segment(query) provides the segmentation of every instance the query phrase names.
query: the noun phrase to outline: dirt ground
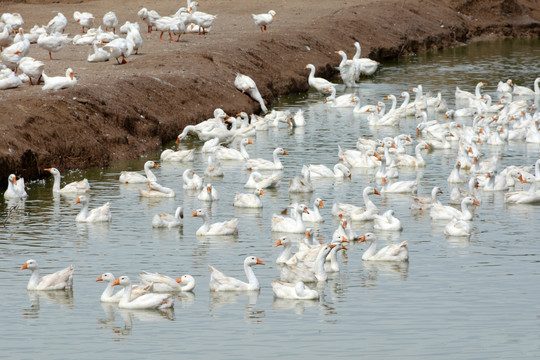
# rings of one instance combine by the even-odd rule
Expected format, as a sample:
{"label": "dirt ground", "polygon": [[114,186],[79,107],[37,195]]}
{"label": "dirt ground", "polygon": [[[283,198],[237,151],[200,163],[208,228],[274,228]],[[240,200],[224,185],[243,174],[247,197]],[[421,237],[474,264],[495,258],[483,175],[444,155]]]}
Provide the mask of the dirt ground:
{"label": "dirt ground", "polygon": [[[0,91],[0,186],[5,187],[9,173],[14,173],[28,180],[45,176],[44,168],[54,166],[61,170],[91,167],[103,167],[116,160],[134,158],[155,149],[176,138],[184,126],[206,120],[218,106],[233,115],[240,111],[259,112],[258,104],[236,90],[233,84],[236,72],[247,74],[255,80],[268,105],[278,96],[307,90],[307,71],[303,68],[310,62],[317,67],[317,76],[332,77],[341,58],[333,51],[343,49],[352,57],[354,53],[354,41],[361,42],[363,55],[380,61],[430,49],[461,45],[480,38],[495,37],[538,36],[540,29],[540,3],[536,0],[333,0],[268,0],[264,2],[245,0],[200,0],[199,10],[218,15],[211,32],[205,36],[183,34],[179,42],[159,41],[159,33],[146,34],[144,23],[137,18],[137,11],[143,7],[156,10],[162,15],[174,14],[184,2],[165,0],[151,3],[138,0],[94,1],[75,1],[68,0],[0,2],[0,12],[19,12],[25,20],[24,29],[28,31],[34,24],[46,24],[54,15],[52,11],[61,11],[70,22],[66,30],[72,37],[82,30],[73,19],[73,11],[89,11],[95,15],[97,27],[106,11],[115,11],[121,24],[127,21],[139,21],[144,40],[140,54],[130,56],[125,65],[117,65],[115,60],[103,63],[86,62],[91,47],[70,45],[48,59],[48,52],[32,44],[29,55],[46,62],[45,72],[51,76],[63,75],[70,66],[79,82],[75,88],[45,92],[38,86],[24,85],[16,89]],[[276,10],[277,18],[264,35],[253,22],[250,14],[266,12],[271,9]]]}

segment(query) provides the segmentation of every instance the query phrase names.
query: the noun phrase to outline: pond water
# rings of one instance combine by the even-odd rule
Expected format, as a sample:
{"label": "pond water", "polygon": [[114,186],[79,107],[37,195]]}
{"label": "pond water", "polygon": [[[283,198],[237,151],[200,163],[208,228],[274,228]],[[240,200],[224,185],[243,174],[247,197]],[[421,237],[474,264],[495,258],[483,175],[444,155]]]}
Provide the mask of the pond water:
{"label": "pond water", "polygon": [[[281,157],[284,167],[281,188],[264,192],[262,211],[243,211],[231,206],[235,192],[242,192],[249,173],[240,162],[222,162],[226,176],[211,181],[221,196],[210,208],[212,221],[223,221],[237,216],[239,232],[236,237],[200,237],[194,236],[202,221],[189,215],[198,208],[206,208],[194,194],[182,191],[182,173],[188,166],[201,175],[206,166],[199,141],[189,140],[180,147],[196,149],[195,161],[185,164],[162,163],[154,172],[162,185],[175,189],[175,199],[141,199],[138,189],[146,186],[119,184],[120,170],[141,170],[146,160],[159,160],[159,152],[103,169],[78,170],[63,174],[63,183],[87,177],[90,183],[91,208],[110,201],[113,219],[110,224],[78,224],[74,220],[80,209],[74,197],[53,197],[51,180],[28,184],[28,199],[8,216],[5,203],[0,230],[0,285],[4,296],[0,312],[2,352],[10,358],[90,358],[94,351],[109,358],[210,358],[296,358],[300,357],[434,359],[538,358],[540,354],[540,241],[540,207],[528,205],[505,205],[503,192],[481,193],[481,206],[475,211],[471,238],[449,239],[442,234],[446,222],[430,221],[429,213],[417,214],[410,211],[410,195],[371,196],[381,213],[392,208],[405,227],[401,234],[379,234],[379,245],[407,240],[410,253],[409,264],[370,263],[360,260],[367,244],[351,243],[341,259],[341,271],[317,286],[324,294],[319,301],[282,300],[273,298],[271,283],[280,276],[275,260],[283,248],[272,247],[280,235],[270,232],[271,217],[296,199],[312,206],[313,198],[322,197],[326,207],[321,211],[326,221],[316,229],[316,238],[327,243],[339,222],[330,215],[333,200],[362,205],[362,191],[367,185],[379,186],[372,171],[354,170],[350,182],[316,181],[314,194],[290,197],[287,180],[300,173],[302,164],[324,164],[331,167],[338,161],[337,145],[353,150],[358,137],[379,138],[405,133],[414,135],[415,120],[403,120],[400,127],[373,128],[349,109],[330,108],[316,92],[280,98],[271,108],[282,110],[304,109],[308,125],[303,129],[274,128],[257,134],[247,149],[251,156],[270,159],[274,148],[281,145],[290,155]],[[471,91],[479,80],[489,82],[483,90],[497,100],[496,83],[508,79],[531,88],[537,76],[540,42],[534,39],[483,42],[386,63],[372,79],[364,80],[357,91],[363,103],[373,103],[422,83],[425,91],[440,92],[452,109],[455,86]],[[105,271],[134,278],[143,270],[162,273],[176,278],[189,273],[198,281],[193,294],[177,294],[174,311],[125,311],[98,301],[104,285],[94,280]],[[446,180],[456,160],[456,149],[431,151],[426,157],[427,165],[421,172],[401,170],[400,180],[419,178],[418,195],[428,195],[436,184],[443,189],[442,203],[449,201],[450,187]],[[258,257],[267,264],[253,268],[261,284],[261,293],[214,294],[209,292],[209,264],[229,275],[245,279],[241,262],[250,254]],[[75,270],[73,291],[31,293],[25,287],[31,273],[18,269],[30,258],[36,259],[45,275],[73,263]],[[487,156],[501,156],[501,169],[509,165],[533,165],[538,157],[540,146],[512,141],[504,146],[481,145],[480,150]],[[186,216],[180,229],[160,230],[151,228],[152,217],[159,212],[173,213],[177,206],[183,206]],[[360,234],[373,230],[373,223],[353,223],[353,229]],[[340,86],[338,94],[352,91]]]}

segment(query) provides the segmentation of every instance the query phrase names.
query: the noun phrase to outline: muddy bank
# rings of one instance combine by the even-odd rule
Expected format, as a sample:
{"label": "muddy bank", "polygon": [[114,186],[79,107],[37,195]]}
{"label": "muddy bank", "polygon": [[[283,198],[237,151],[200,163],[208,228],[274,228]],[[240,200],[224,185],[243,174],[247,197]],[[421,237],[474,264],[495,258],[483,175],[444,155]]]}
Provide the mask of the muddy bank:
{"label": "muddy bank", "polygon": [[[257,82],[259,90],[269,105],[278,96],[307,90],[305,65],[312,62],[317,68],[319,76],[327,77],[337,76],[335,69],[341,58],[333,51],[343,49],[352,57],[354,40],[361,42],[363,55],[380,61],[432,49],[461,45],[478,38],[495,37],[538,36],[540,29],[540,4],[533,0],[443,1],[404,0],[396,1],[310,1],[308,10],[305,1],[269,1],[264,3],[264,9],[248,0],[234,1],[204,0],[200,10],[219,15],[212,31],[206,36],[183,35],[179,43],[158,40],[159,33],[145,34],[141,54],[130,56],[126,65],[116,65],[112,62],[92,64],[85,61],[90,48],[71,45],[52,56],[56,59],[49,62],[47,52],[33,44],[29,55],[46,62],[46,72],[51,75],[62,75],[67,67],[72,67],[78,80],[76,88],[43,93],[40,87],[25,85],[16,89],[2,91],[0,105],[0,185],[5,187],[7,177],[11,172],[32,180],[48,175],[42,169],[53,166],[63,170],[67,169],[105,166],[116,160],[132,158],[156,149],[175,138],[184,126],[206,120],[217,106],[232,114],[242,111],[250,113],[259,111],[258,105],[236,90],[233,83],[236,72],[248,74]],[[70,21],[67,30],[72,36],[81,31],[71,16],[75,10],[93,12],[101,25],[101,15],[110,10],[116,11],[121,23],[136,20],[136,10],[149,5],[137,1],[121,0],[116,2],[96,1],[49,3],[3,3],[0,12],[20,12],[25,20],[25,28],[49,22],[52,10],[62,11]],[[263,12],[272,8],[279,14],[265,35],[252,22],[250,14]],[[155,9],[162,15],[174,13],[178,9],[177,1],[160,1]]]}

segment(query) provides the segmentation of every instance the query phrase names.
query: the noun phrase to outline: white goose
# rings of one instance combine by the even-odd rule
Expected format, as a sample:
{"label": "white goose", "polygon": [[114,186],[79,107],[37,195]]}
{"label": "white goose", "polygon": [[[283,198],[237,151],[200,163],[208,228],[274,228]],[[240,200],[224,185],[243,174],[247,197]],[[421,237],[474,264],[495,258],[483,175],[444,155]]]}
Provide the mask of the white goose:
{"label": "white goose", "polygon": [[407,246],[407,241],[404,241],[398,244],[392,244],[384,247],[377,251],[376,240],[377,240],[375,234],[371,233],[366,233],[360,240],[361,243],[366,241],[371,244],[362,256],[362,260],[377,261],[409,261],[409,252]]}
{"label": "white goose", "polygon": [[87,192],[90,188],[89,183],[87,179],[85,179],[67,184],[62,188],[60,186],[61,176],[59,171],[55,168],[48,168],[43,170],[50,172],[53,175],[54,179],[53,189],[53,193],[65,194],[82,193]]}
{"label": "white goose", "polygon": [[92,14],[88,12],[84,12],[74,11],[73,16],[74,20],[79,23],[82,27],[82,33],[86,32],[85,31],[85,26],[86,28],[90,28],[94,25],[94,21],[95,19],[93,15],[94,14]]}
{"label": "white goose", "polygon": [[534,90],[531,89],[524,86],[522,86],[514,85],[513,89],[513,93],[515,96],[528,97],[536,96],[540,95],[540,87],[539,85],[540,81],[540,77],[539,77],[535,79],[533,87],[534,87]]}
{"label": "white goose", "polygon": [[415,150],[415,157],[407,154],[396,154],[395,158],[397,167],[414,167],[418,168],[426,166],[426,163],[421,153],[423,149],[429,150],[430,148],[428,144],[424,142],[421,142],[416,145]]}
{"label": "white goose", "polygon": [[318,299],[320,295],[317,290],[314,290],[307,287],[305,285],[301,280],[295,283],[290,283],[279,281],[273,281],[272,284],[273,293],[276,298],[290,299],[299,300],[313,300]]}
{"label": "white goose", "polygon": [[369,195],[373,194],[380,195],[380,192],[375,188],[370,186],[366,186],[363,191],[363,196],[364,204],[365,208],[360,207],[349,204],[340,203],[335,200],[332,209],[332,216],[343,216],[349,218],[354,221],[369,221],[374,219],[374,215],[378,213],[378,207],[370,200]]}
{"label": "white goose", "polygon": [[177,207],[174,215],[166,213],[159,213],[155,215],[152,221],[152,227],[157,228],[167,228],[169,229],[174,227],[178,227],[182,225],[181,220],[184,216],[182,207]]}
{"label": "white goose", "polygon": [[469,208],[470,205],[474,205],[479,206],[478,201],[469,196],[464,198],[461,203],[461,211],[453,207],[440,204],[433,204],[430,211],[430,215],[431,219],[438,220],[442,219],[447,220],[451,219],[454,217],[460,220],[470,220],[474,217]]}
{"label": "white goose", "polygon": [[162,293],[165,292],[192,292],[196,285],[195,279],[192,276],[187,274],[182,276],[176,280],[168,276],[157,273],[152,273],[144,271],[138,274],[142,284],[147,285],[151,285],[154,292]]}
{"label": "white goose", "polygon": [[263,175],[257,171],[253,171],[250,175],[244,187],[245,188],[258,188],[262,189],[271,188],[275,188],[279,187],[281,179],[281,172],[274,172],[268,175]]}
{"label": "white goose", "polygon": [[132,286],[131,281],[128,276],[121,276],[113,282],[113,286],[120,285],[124,287],[124,293],[118,304],[118,308],[129,309],[165,309],[174,307],[174,299],[173,295],[169,294],[148,293],[140,296],[132,300]]}
{"label": "white goose", "polygon": [[383,185],[381,188],[381,193],[417,193],[418,180],[398,181],[390,183],[383,176],[382,181]]}
{"label": "white goose", "polygon": [[58,12],[48,23],[46,27],[46,29],[47,33],[51,34],[56,33],[63,33],[68,24],[68,21],[66,17],[62,13]]}
{"label": "white goose", "polygon": [[279,215],[273,214],[271,222],[271,231],[276,232],[301,233],[304,233],[306,229],[302,219],[302,213],[309,213],[309,212],[306,206],[302,204],[294,204],[290,205],[292,209],[290,217],[284,217]]}
{"label": "white goose", "polygon": [[57,290],[72,289],[73,283],[73,277],[74,269],[71,265],[64,269],[51,274],[40,277],[40,271],[36,260],[30,258],[20,269],[22,270],[27,269],[32,271],[32,274],[27,285],[27,290],[40,290],[44,291]]}
{"label": "white goose", "polygon": [[[114,294],[114,289],[113,284],[116,279],[112,273],[104,273],[96,279],[96,282],[103,281],[107,283],[107,286],[103,292],[100,297],[100,302],[113,303],[118,303],[123,296],[124,288]],[[152,286],[148,285],[142,286],[134,285],[132,288],[131,300],[135,299],[135,298],[148,293],[152,290]]]}
{"label": "white goose", "polygon": [[209,155],[207,159],[207,167],[205,168],[204,175],[209,178],[223,177],[224,176],[224,172],[220,162],[216,160],[215,160],[214,156],[210,155]]}
{"label": "white goose", "polygon": [[471,226],[469,221],[464,220],[453,217],[451,221],[446,225],[444,230],[444,234],[448,236],[460,236],[458,237],[466,236],[470,236]]}
{"label": "white goose", "polygon": [[171,149],[166,149],[161,153],[160,157],[160,161],[177,162],[189,162],[194,160],[194,149],[185,150],[181,150],[175,151]]}
{"label": "white goose", "polygon": [[280,274],[281,281],[290,282],[296,282],[300,281],[305,282],[309,282],[326,281],[328,278],[324,265],[327,257],[332,249],[337,245],[332,244],[330,245],[322,245],[319,249],[313,266],[309,266],[302,262],[294,265],[283,264],[281,268],[281,276]]}
{"label": "white goose", "polygon": [[139,193],[141,197],[158,198],[171,198],[176,196],[176,195],[173,189],[166,187],[161,185],[156,182],[151,182],[147,183],[148,190],[139,189]]}
{"label": "white goose", "polygon": [[237,226],[238,224],[238,219],[234,218],[228,221],[212,223],[210,223],[210,220],[206,212],[202,209],[197,209],[192,215],[192,217],[201,217],[203,220],[203,225],[197,230],[196,234],[197,236],[216,235],[236,235],[238,232]]}
{"label": "white goose", "polygon": [[520,181],[523,183],[528,183],[531,185],[527,191],[521,191],[513,192],[505,194],[505,203],[526,204],[533,204],[540,203],[540,195],[537,191],[537,183],[535,177],[531,174],[527,174],[524,176],[520,174]]}
{"label": "white goose", "polygon": [[[126,57],[130,56],[135,48],[135,44],[131,38],[117,38],[103,46],[103,50],[107,51],[112,55],[110,56],[117,60],[117,64],[127,64]],[[118,60],[122,57],[122,61]]]}
{"label": "white goose", "polygon": [[256,291],[260,290],[260,284],[253,271],[252,266],[255,265],[264,265],[264,263],[258,258],[254,256],[247,256],[244,261],[244,268],[248,281],[247,283],[238,279],[231,277],[225,275],[213,267],[209,266],[211,273],[209,287],[212,292],[226,291]]}
{"label": "white goose", "polygon": [[362,74],[369,76],[374,74],[378,68],[379,62],[372,60],[368,58],[361,58],[361,47],[359,42],[355,42],[354,45],[356,49],[356,53],[353,57],[355,68],[355,75],[358,80]]}
{"label": "white goose", "polygon": [[276,260],[277,265],[278,264],[282,264],[286,263],[290,258],[291,260],[292,252],[292,242],[286,237],[282,237],[278,239],[278,240],[274,246],[274,247],[283,246],[284,248],[283,250]]}
{"label": "white goose", "polygon": [[28,196],[25,190],[24,180],[25,179],[21,178],[17,182],[16,175],[12,174],[10,174],[8,178],[8,187],[6,191],[4,193],[4,198],[7,199],[17,199],[21,198],[26,197]]}
{"label": "white goose", "polygon": [[394,217],[394,210],[390,209],[381,215],[374,215],[374,229],[378,230],[391,231],[402,231],[403,229],[401,222],[398,218]]}
{"label": "white goose", "polygon": [[43,62],[38,60],[31,57],[25,57],[21,59],[19,64],[19,68],[22,72],[28,76],[31,85],[39,85],[45,65]]}
{"label": "white goose", "polygon": [[359,103],[359,98],[355,96],[351,93],[352,94],[345,94],[340,96],[336,98],[336,91],[335,87],[331,87],[324,92],[330,92],[331,94],[323,102],[332,107],[351,107],[355,108]]}
{"label": "white goose", "polygon": [[341,50],[334,52],[338,54],[343,58],[338,67],[339,72],[340,70],[341,77],[345,86],[350,87],[358,87],[358,84],[355,83],[356,76],[355,75],[355,68],[353,60],[348,60],[345,52]]}
{"label": "white goose", "polygon": [[463,183],[467,182],[467,175],[461,173],[461,162],[457,161],[453,169],[447,179],[448,183]]}
{"label": "white goose", "polygon": [[258,102],[261,106],[261,110],[265,113],[268,111],[266,105],[265,107],[264,101],[257,87],[255,82],[252,78],[248,76],[243,74],[237,73],[234,83],[235,87],[239,90],[248,95],[254,100]]}
{"label": "white goose", "polygon": [[110,203],[108,202],[101,206],[102,207],[95,208],[89,211],[89,199],[84,195],[80,195],[77,199],[75,204],[83,203],[83,207],[77,216],[75,220],[78,222],[110,222],[112,219],[112,215],[110,211]]}
{"label": "white goose", "polygon": [[58,33],[53,33],[49,35],[47,34],[42,34],[38,37],[37,41],[37,45],[41,48],[45,49],[49,54],[50,60],[53,60],[52,56],[52,52],[58,52],[64,48],[68,44],[73,40],[67,37],[69,36]]}
{"label": "white goose", "polygon": [[270,10],[268,13],[262,14],[252,14],[252,17],[255,24],[256,25],[260,27],[262,33],[265,33],[268,25],[272,23],[276,17],[276,13],[274,10]]}
{"label": "white goose", "polygon": [[221,160],[235,160],[244,161],[249,159],[250,157],[245,147],[245,146],[249,144],[253,144],[253,141],[247,138],[240,139],[239,148],[240,150],[220,146],[215,149],[214,154],[215,158]]}
{"label": "white goose", "polygon": [[414,204],[410,207],[413,209],[418,210],[428,209],[430,208],[435,204],[440,204],[440,201],[437,199],[437,195],[443,193],[439,186],[434,186],[431,193],[431,197],[413,197]]}
{"label": "white goose", "polygon": [[488,172],[485,177],[489,180],[488,181],[482,189],[484,191],[504,191],[508,190],[508,185],[506,180],[506,176],[502,174],[497,176],[497,172],[493,170],[493,171]]}
{"label": "white goose", "polygon": [[105,26],[105,31],[106,31],[110,28],[112,28],[115,34],[115,30],[118,25],[118,20],[116,14],[112,11],[108,11],[103,17],[103,23]]}
{"label": "white goose", "polygon": [[257,187],[253,193],[236,193],[233,202],[233,206],[237,207],[258,208],[262,208],[263,206],[260,196],[264,195],[263,190]]}
{"label": "white goose", "polygon": [[198,190],[202,189],[203,185],[203,179],[195,173],[192,169],[188,168],[183,173],[183,189],[186,190]]}
{"label": "white goose", "polygon": [[209,183],[207,183],[198,195],[198,200],[203,201],[215,201],[219,200],[219,196],[217,190]]}
{"label": "white goose", "polygon": [[51,77],[47,76],[43,70],[42,77],[44,82],[44,86],[42,88],[43,91],[50,90],[56,90],[68,88],[73,87],[77,84],[77,80],[74,76],[72,68],[67,68],[65,76],[61,76]]}
{"label": "white goose", "polygon": [[302,177],[296,176],[291,179],[289,183],[289,193],[310,193],[314,191],[314,187],[311,181],[310,172],[304,164],[302,171]]}
{"label": "white goose", "polygon": [[252,158],[247,160],[246,165],[249,170],[261,171],[262,170],[283,170],[283,166],[279,158],[279,155],[288,155],[288,152],[282,148],[278,147],[273,152],[273,161],[268,160],[260,158]]}
{"label": "white goose", "polygon": [[302,220],[304,221],[316,223],[320,223],[324,222],[324,219],[320,213],[319,209],[324,208],[324,204],[322,199],[320,198],[316,198],[313,203],[313,209],[308,209],[308,213],[302,213]]}
{"label": "white goose", "polygon": [[144,169],[145,175],[140,174],[135,172],[122,171],[120,175],[119,180],[121,183],[130,184],[140,183],[157,182],[157,178],[150,169],[153,168],[160,168],[154,161],[146,161],[144,165]]}
{"label": "white goose", "polygon": [[319,77],[315,77],[315,67],[313,64],[310,64],[306,65],[305,70],[310,70],[310,73],[308,79],[308,85],[314,88],[321,93],[324,94],[328,88],[337,86],[338,85],[334,84],[327,80],[323,78]]}
{"label": "white goose", "polygon": [[89,62],[104,62],[109,61],[111,54],[108,52],[99,47],[98,48],[98,44],[95,40],[92,44],[94,52],[94,53],[88,55],[87,60]]}
{"label": "white goose", "polygon": [[307,170],[309,170],[311,178],[334,178],[336,179],[351,178],[351,172],[346,166],[341,163],[334,164],[333,170],[322,164],[316,165],[311,164],[307,166]]}
{"label": "white goose", "polygon": [[155,26],[155,22],[161,17],[155,10],[151,10],[149,11],[145,8],[143,8],[139,10],[137,14],[139,18],[147,24],[148,28],[148,33],[151,33],[152,29],[152,26]]}

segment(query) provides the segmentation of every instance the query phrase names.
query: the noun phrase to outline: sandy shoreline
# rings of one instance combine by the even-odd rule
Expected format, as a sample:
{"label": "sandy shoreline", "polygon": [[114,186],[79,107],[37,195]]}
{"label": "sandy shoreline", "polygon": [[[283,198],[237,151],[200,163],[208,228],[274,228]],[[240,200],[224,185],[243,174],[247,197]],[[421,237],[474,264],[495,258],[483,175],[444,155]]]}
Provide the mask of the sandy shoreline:
{"label": "sandy shoreline", "polygon": [[[204,0],[200,10],[218,15],[214,28],[207,36],[183,35],[179,43],[158,40],[159,33],[143,34],[144,42],[141,54],[130,56],[126,65],[116,65],[111,61],[104,63],[87,63],[88,47],[70,45],[52,56],[56,59],[49,62],[47,52],[33,44],[29,55],[46,62],[46,72],[51,75],[62,75],[67,67],[72,67],[78,80],[76,88],[44,93],[40,87],[27,85],[0,92],[0,134],[2,138],[0,152],[1,186],[5,187],[8,174],[13,173],[33,180],[48,175],[43,168],[54,166],[61,170],[105,166],[116,160],[133,158],[158,148],[178,135],[184,126],[206,120],[218,106],[230,113],[259,111],[258,105],[236,90],[233,84],[235,72],[245,73],[253,78],[268,105],[278,96],[307,90],[307,72],[303,69],[308,62],[317,66],[319,76],[330,77],[336,75],[334,68],[341,58],[333,51],[343,49],[352,57],[354,40],[361,42],[363,54],[379,61],[431,49],[460,45],[479,38],[494,37],[538,36],[540,29],[540,4],[530,0],[471,2],[467,1],[425,1],[421,0],[393,1],[310,1],[308,10],[305,1],[269,1],[262,5],[248,1]],[[117,12],[120,22],[137,20],[136,12],[144,6],[151,8],[151,4],[127,0],[114,1],[86,1],[76,4],[72,1],[44,4],[2,3],[1,12],[19,12],[25,20],[24,28],[29,29],[35,24],[45,24],[54,16],[51,11],[62,11],[70,21],[67,30],[72,36],[80,32],[80,27],[72,19],[73,10],[94,12],[99,25],[104,13],[110,10]],[[264,35],[253,23],[250,14],[265,12],[271,9],[277,11],[277,18]],[[172,14],[178,9],[178,2],[167,0],[158,2],[155,9],[163,15]]]}

